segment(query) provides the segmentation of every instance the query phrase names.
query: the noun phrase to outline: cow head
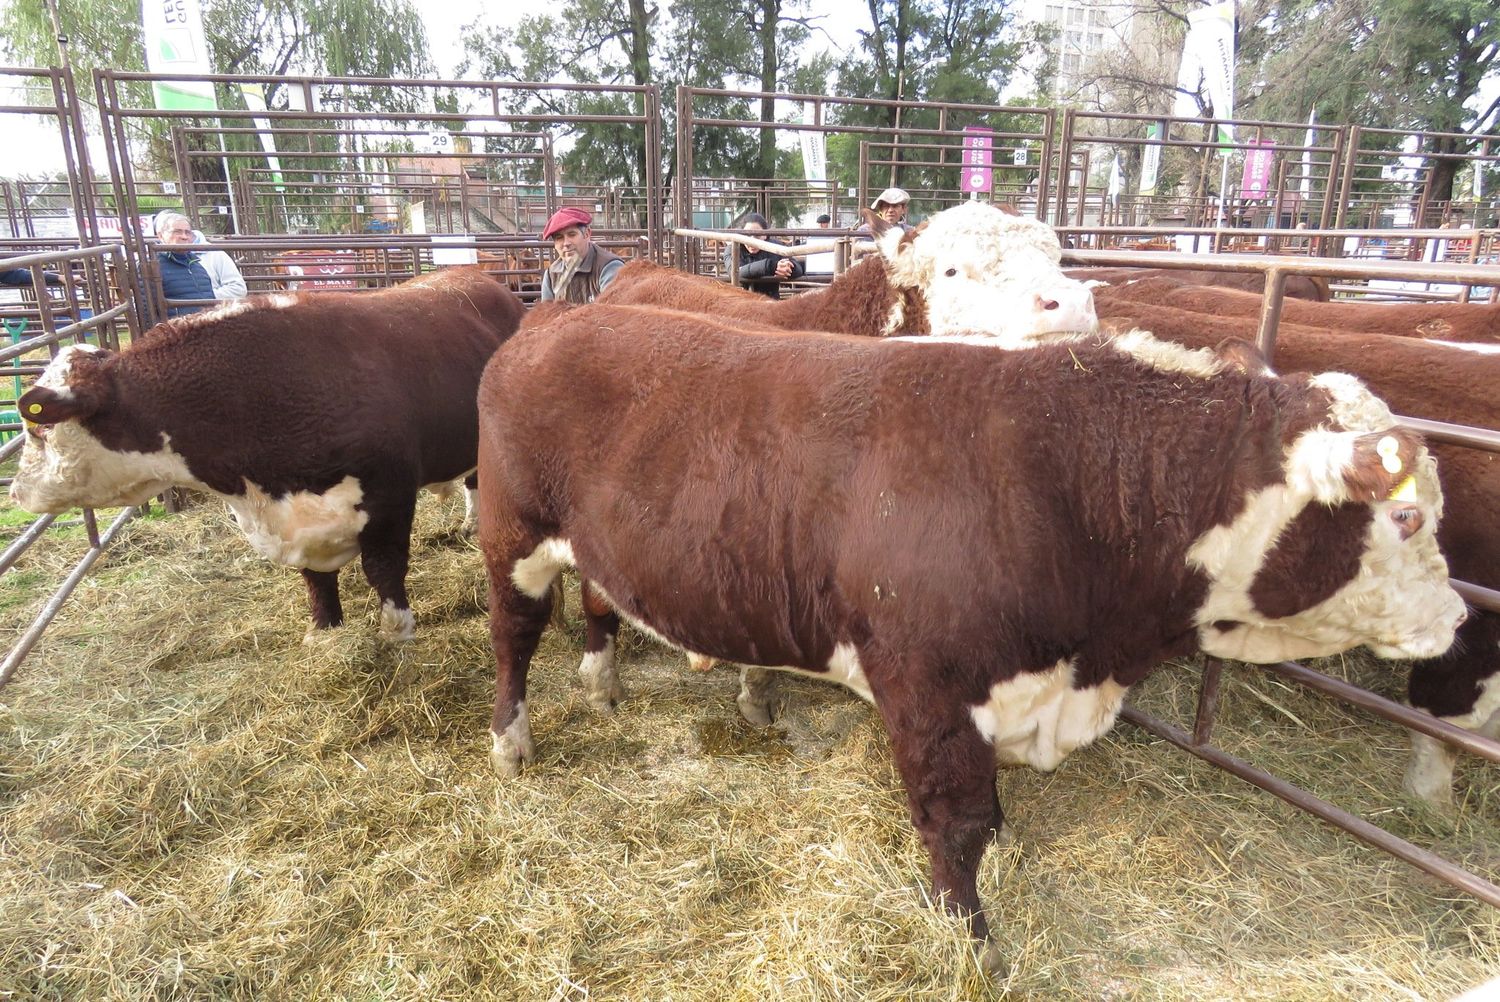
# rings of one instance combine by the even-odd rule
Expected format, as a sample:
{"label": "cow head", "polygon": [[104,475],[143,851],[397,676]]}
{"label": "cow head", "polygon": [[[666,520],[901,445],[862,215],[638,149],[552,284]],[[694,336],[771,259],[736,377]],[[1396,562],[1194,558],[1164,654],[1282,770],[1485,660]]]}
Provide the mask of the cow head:
{"label": "cow head", "polygon": [[26,426],[26,438],[10,493],[14,502],[28,511],[57,514],[75,507],[101,507],[141,503],[172,485],[193,482],[182,459],[164,445],[158,450],[128,451],[109,447],[88,425],[109,424],[120,416],[112,365],[115,354],[86,344],[64,347],[31,389],[21,396],[17,405]]}
{"label": "cow head", "polygon": [[1054,230],[1041,221],[982,202],[965,202],[934,215],[907,233],[867,212],[867,218],[894,285],[921,290],[926,301],[931,334],[981,332],[1021,344],[1052,334],[1094,331],[1098,325],[1091,293],[1085,285],[1064,275],[1060,269],[1061,249]]}
{"label": "cow head", "polygon": [[1284,446],[1280,480],[1251,491],[1239,513],[1196,539],[1188,560],[1209,577],[1208,595],[1196,615],[1201,649],[1213,655],[1258,663],[1327,655],[1363,644],[1384,658],[1427,658],[1446,652],[1466,614],[1463,602],[1448,582],[1448,568],[1435,539],[1443,504],[1434,460],[1417,436],[1397,425],[1387,407],[1353,377],[1333,372],[1308,378],[1308,392],[1322,391],[1330,401],[1325,420],[1294,435]]}

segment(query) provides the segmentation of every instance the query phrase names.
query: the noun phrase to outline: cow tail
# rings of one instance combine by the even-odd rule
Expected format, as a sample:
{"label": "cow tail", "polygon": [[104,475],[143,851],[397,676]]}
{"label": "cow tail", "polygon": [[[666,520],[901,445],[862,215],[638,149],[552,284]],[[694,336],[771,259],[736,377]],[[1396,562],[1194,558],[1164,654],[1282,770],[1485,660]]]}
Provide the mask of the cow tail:
{"label": "cow tail", "polygon": [[562,574],[558,574],[554,578],[550,587],[551,595],[551,603],[550,624],[559,631],[566,629],[565,602],[565,594]]}

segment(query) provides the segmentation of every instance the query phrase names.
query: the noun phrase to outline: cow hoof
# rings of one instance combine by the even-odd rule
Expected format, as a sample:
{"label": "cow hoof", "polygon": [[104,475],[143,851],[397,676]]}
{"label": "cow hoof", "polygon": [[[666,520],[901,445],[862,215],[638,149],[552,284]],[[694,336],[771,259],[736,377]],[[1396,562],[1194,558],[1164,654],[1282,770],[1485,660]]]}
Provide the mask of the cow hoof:
{"label": "cow hoof", "polygon": [[408,642],[414,638],[414,617],[410,608],[398,609],[388,600],[381,605],[379,631],[381,638],[389,642]]}
{"label": "cow hoof", "polygon": [[491,731],[492,741],[490,760],[492,768],[504,778],[513,778],[518,775],[523,764],[532,761],[534,754],[534,745],[531,735],[525,701],[518,703],[515,716],[503,732]]}
{"label": "cow hoof", "polygon": [[617,688],[609,692],[603,693],[591,693],[586,696],[586,701],[590,707],[600,714],[607,715],[613,714],[624,697],[623,690]]}
{"label": "cow hoof", "polygon": [[1451,781],[1429,786],[1414,782],[1409,777],[1402,787],[1408,795],[1423,802],[1430,808],[1441,813],[1451,813],[1454,809]]}
{"label": "cow hoof", "polygon": [[1009,971],[1008,964],[1001,951],[998,943],[991,939],[985,941],[979,957],[979,963],[982,970],[989,977],[998,980],[1007,976]]}
{"label": "cow hoof", "polygon": [[768,727],[775,721],[769,703],[754,700],[741,693],[736,700],[739,710],[746,721],[753,725],[760,727]]}

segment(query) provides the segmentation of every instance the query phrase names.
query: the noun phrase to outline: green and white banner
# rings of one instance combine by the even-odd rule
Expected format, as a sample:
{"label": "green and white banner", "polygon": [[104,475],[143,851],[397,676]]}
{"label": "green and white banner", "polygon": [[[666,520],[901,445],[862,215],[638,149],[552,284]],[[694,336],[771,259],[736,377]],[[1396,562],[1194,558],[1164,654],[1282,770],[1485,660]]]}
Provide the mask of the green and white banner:
{"label": "green and white banner", "polygon": [[[213,72],[203,30],[199,0],[143,0],[142,11],[147,67],[152,73],[205,75]],[[217,108],[213,84],[205,81],[157,81],[152,84],[157,108],[164,110],[213,110]]]}

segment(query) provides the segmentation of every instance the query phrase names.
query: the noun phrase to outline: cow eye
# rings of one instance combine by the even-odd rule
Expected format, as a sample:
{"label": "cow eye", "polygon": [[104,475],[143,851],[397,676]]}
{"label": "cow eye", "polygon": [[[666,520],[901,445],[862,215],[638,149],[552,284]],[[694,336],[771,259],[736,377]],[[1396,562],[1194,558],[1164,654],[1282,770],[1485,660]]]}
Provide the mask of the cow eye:
{"label": "cow eye", "polygon": [[945,277],[954,277],[957,273],[956,268],[949,267],[945,272]]}

